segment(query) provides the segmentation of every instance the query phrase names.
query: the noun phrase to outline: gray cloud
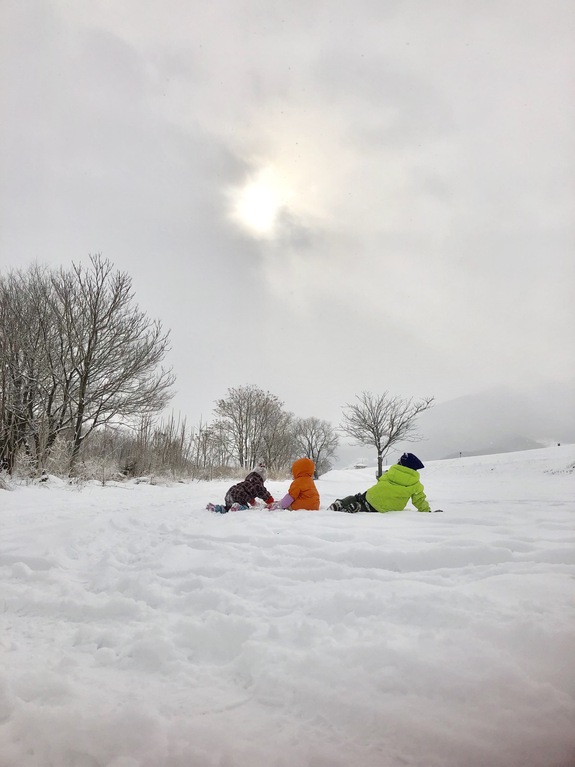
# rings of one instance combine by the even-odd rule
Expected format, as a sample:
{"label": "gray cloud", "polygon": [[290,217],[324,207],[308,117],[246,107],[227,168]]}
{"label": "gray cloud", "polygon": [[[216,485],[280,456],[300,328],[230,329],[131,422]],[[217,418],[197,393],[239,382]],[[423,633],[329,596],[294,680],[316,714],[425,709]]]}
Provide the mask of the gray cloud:
{"label": "gray cloud", "polygon": [[[99,251],[133,276],[139,305],[171,329],[179,392],[174,405],[194,419],[208,416],[214,400],[230,386],[253,382],[278,393],[295,412],[338,420],[340,406],[364,388],[449,398],[487,387],[570,379],[575,370],[572,341],[575,148],[572,139],[575,111],[570,89],[575,67],[572,4],[556,0],[548,4],[504,2],[426,3],[343,2],[339,4],[238,2],[141,4],[131,0],[80,8],[63,0],[26,4],[8,0],[2,5],[0,97],[3,114],[11,116],[0,123],[0,269],[36,261],[65,265]],[[284,180],[291,197],[280,206],[273,236],[241,227],[231,214],[234,194],[269,166]]]}

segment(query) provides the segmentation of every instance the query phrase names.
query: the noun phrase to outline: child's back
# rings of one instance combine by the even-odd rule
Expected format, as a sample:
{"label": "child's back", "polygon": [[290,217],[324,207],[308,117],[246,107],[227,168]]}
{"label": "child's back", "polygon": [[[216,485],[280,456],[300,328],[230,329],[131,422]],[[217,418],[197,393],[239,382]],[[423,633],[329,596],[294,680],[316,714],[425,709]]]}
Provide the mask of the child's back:
{"label": "child's back", "polygon": [[311,459],[306,457],[296,460],[292,466],[292,472],[294,479],[287,493],[294,499],[290,507],[293,510],[305,509],[308,510],[319,510],[320,502],[320,498],[319,493],[313,479],[315,464]]}

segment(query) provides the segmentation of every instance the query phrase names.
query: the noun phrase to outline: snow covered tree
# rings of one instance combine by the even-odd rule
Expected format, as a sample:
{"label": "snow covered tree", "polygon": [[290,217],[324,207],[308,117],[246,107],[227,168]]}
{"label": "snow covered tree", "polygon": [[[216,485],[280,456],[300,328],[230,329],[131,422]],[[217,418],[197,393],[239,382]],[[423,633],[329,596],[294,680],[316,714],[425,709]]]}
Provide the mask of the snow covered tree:
{"label": "snow covered tree", "polygon": [[412,441],[417,438],[415,431],[415,420],[419,414],[433,406],[434,398],[428,397],[415,401],[411,398],[407,399],[389,395],[388,391],[378,396],[368,392],[356,396],[358,403],[345,405],[341,431],[354,439],[358,444],[375,447],[377,452],[377,479],[381,476],[383,469],[383,458],[394,444],[401,441]]}

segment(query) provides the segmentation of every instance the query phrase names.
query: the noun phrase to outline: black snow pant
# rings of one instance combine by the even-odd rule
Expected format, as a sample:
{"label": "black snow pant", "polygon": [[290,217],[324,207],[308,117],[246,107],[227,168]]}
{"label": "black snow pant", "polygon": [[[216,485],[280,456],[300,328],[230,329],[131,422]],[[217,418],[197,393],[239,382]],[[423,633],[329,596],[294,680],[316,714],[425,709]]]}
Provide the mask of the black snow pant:
{"label": "black snow pant", "polygon": [[378,512],[366,499],[366,492],[365,492],[345,497],[345,498],[336,500],[330,508],[332,509],[349,513],[366,512]]}

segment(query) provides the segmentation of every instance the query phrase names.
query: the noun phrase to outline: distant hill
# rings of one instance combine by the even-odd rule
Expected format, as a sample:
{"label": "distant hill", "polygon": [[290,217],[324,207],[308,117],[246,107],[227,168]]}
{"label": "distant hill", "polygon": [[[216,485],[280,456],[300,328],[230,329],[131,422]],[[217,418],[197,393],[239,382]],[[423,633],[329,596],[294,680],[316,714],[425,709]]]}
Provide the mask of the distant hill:
{"label": "distant hill", "polygon": [[[571,384],[554,384],[520,392],[501,387],[436,404],[432,409],[422,414],[417,422],[421,440],[397,445],[388,456],[388,463],[394,462],[397,456],[406,450],[417,453],[424,461],[463,456],[494,454],[540,448],[555,444],[575,443],[575,381]],[[338,465],[348,465],[360,458],[375,464],[374,451],[364,447],[353,447],[344,444],[340,450]]]}
{"label": "distant hill", "polygon": [[501,443],[493,443],[486,445],[480,449],[456,452],[441,457],[447,459],[462,457],[481,455],[487,455],[522,451],[547,447],[550,445],[537,442],[531,439],[519,436],[514,437],[510,435]]}
{"label": "distant hill", "polygon": [[[499,388],[459,398],[435,405],[431,410],[422,414],[418,421],[418,428],[423,437],[417,448],[429,460],[464,455],[492,454],[537,448],[553,444],[575,442],[575,386],[558,384],[522,392]],[[405,449],[409,446],[405,444],[398,447]]]}

